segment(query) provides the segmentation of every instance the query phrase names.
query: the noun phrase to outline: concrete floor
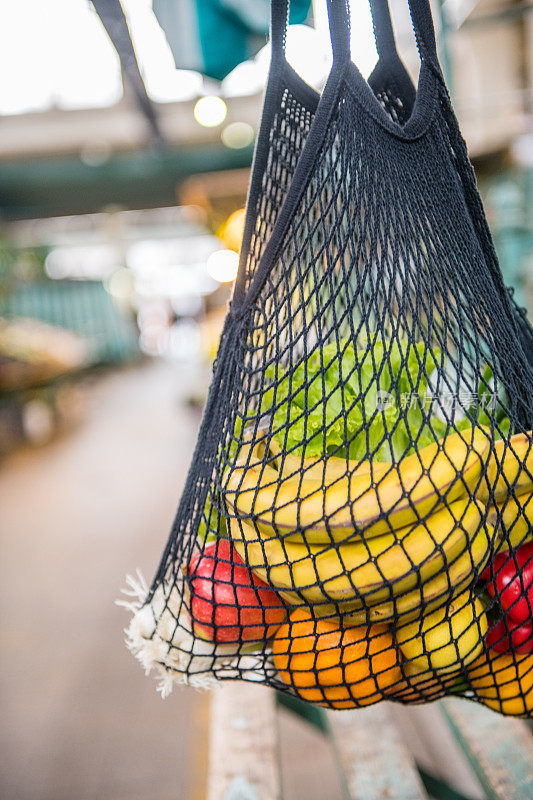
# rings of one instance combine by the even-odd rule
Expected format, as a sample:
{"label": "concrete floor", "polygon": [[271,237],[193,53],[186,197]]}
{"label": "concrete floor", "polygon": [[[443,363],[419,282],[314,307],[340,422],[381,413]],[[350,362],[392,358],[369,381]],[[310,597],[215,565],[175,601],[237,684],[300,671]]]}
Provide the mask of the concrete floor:
{"label": "concrete floor", "polygon": [[44,447],[16,452],[0,468],[0,522],[1,692],[2,696],[0,796],[5,800],[169,800],[200,800],[204,795],[208,696],[181,688],[164,702],[122,643],[127,613],[114,605],[126,573],[139,566],[151,580],[167,536],[196,437],[199,415],[179,403],[180,391],[186,391],[193,379],[180,368],[155,362],[100,378],[88,390],[88,404],[81,425]]}

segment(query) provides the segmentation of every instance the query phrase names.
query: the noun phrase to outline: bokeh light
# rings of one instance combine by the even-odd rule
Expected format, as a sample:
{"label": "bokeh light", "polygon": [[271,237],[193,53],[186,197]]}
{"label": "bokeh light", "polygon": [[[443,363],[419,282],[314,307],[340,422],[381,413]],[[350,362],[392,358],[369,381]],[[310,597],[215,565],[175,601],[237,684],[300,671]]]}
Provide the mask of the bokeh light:
{"label": "bokeh light", "polygon": [[231,149],[240,149],[248,146],[253,142],[255,134],[253,128],[250,124],[243,122],[234,122],[225,127],[221,134],[221,138],[224,145]]}
{"label": "bokeh light", "polygon": [[207,272],[213,279],[220,283],[225,283],[233,281],[237,274],[238,269],[239,257],[237,253],[231,250],[218,250],[211,254],[207,260]]}
{"label": "bokeh light", "polygon": [[198,100],[194,108],[194,114],[195,118],[199,124],[205,127],[215,127],[221,124],[225,119],[227,112],[226,104],[222,98],[215,96],[204,96]]}

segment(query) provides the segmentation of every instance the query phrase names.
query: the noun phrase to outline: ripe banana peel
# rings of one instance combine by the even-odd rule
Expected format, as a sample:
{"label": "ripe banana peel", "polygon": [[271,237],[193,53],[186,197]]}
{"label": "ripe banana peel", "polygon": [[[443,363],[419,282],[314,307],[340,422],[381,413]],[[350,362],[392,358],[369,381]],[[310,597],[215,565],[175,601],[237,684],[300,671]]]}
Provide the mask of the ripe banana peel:
{"label": "ripe banana peel", "polygon": [[[404,624],[420,618],[421,614],[429,613],[445,605],[466,590],[471,588],[474,578],[472,572],[472,559],[465,553],[449,567],[448,575],[444,572],[438,574],[422,587],[394,598],[392,601],[379,603],[373,606],[355,608],[356,603],[338,605],[322,603],[310,606],[316,618],[341,616],[346,626],[375,623]],[[484,560],[480,561],[478,572],[489,562],[490,549],[486,547]],[[291,602],[284,592],[279,593],[287,602]]]}
{"label": "ripe banana peel", "polygon": [[502,502],[512,489],[516,495],[529,491],[533,491],[533,448],[532,431],[526,433],[519,433],[514,435],[508,440],[500,440],[496,442],[487,464],[485,477],[479,487],[477,495],[482,502],[492,501],[498,503]]}
{"label": "ripe banana peel", "polygon": [[227,475],[225,499],[231,511],[238,517],[253,520],[258,528],[267,533],[305,539],[308,544],[340,542],[363,533],[365,538],[390,532],[421,520],[433,511],[445,496],[447,504],[476,488],[489,449],[489,441],[484,429],[471,429],[468,435],[464,432],[450,435],[405,458],[397,464],[375,465],[364,471],[357,470],[334,479],[329,484],[322,478],[284,478],[271,467],[246,465],[240,459],[236,467]]}
{"label": "ripe banana peel", "polygon": [[502,552],[510,548],[515,549],[533,538],[533,491],[519,494],[516,498],[509,495],[501,502],[488,507],[487,520],[497,529],[497,533],[501,538],[496,552]]}
{"label": "ripe banana peel", "polygon": [[447,569],[468,547],[481,523],[484,507],[476,501],[463,498],[441,508],[423,523],[407,526],[393,534],[385,534],[370,539],[346,542],[336,545],[315,545],[272,537],[244,522],[232,519],[230,523],[230,533],[236,550],[254,572],[293,603],[326,604],[360,604],[373,605],[403,594],[427,581],[438,572]]}
{"label": "ripe banana peel", "polygon": [[390,462],[373,462],[369,460],[360,461],[332,456],[324,458],[306,458],[282,452],[276,441],[272,438],[269,445],[269,451],[276,456],[273,462],[278,473],[278,478],[312,479],[328,485],[333,481],[349,474],[367,474],[373,472],[376,476],[384,474],[391,466]]}
{"label": "ripe banana peel", "polygon": [[[480,527],[470,543],[469,548],[444,570],[416,589],[396,597],[392,601],[381,603],[359,611],[351,611],[344,616],[345,624],[362,624],[366,622],[394,622],[401,619],[405,622],[419,617],[421,613],[427,613],[442,606],[463,591],[470,587],[485,567],[491,556],[493,547],[494,531],[489,525]],[[317,611],[316,605],[312,610]]]}

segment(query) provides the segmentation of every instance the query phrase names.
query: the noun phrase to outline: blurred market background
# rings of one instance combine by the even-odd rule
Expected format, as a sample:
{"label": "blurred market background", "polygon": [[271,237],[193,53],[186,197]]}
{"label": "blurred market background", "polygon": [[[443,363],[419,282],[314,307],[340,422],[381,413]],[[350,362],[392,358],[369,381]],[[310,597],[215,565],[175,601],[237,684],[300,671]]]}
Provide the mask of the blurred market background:
{"label": "blurred market background", "polygon": [[[139,567],[150,579],[163,548],[193,448],[222,321],[236,271],[248,177],[269,59],[266,39],[268,0],[153,0],[33,0],[0,3],[0,558],[2,741],[0,794],[5,800],[168,799],[200,800],[204,796],[209,697],[183,689],[164,702],[121,643],[125,613],[113,605],[127,572]],[[433,4],[441,58],[478,179],[505,278],[520,304],[533,312],[533,6],[524,0],[447,0]],[[325,0],[295,0],[288,42],[289,61],[311,85],[321,88],[330,66]],[[316,747],[316,736],[287,718],[281,735],[292,744],[284,773],[286,798],[335,798],[341,790],[329,781],[327,747]],[[366,77],[376,61],[366,0],[352,0],[352,55]],[[415,78],[418,65],[406,0],[391,0],[400,51]],[[310,746],[316,754],[312,772],[307,759]]]}

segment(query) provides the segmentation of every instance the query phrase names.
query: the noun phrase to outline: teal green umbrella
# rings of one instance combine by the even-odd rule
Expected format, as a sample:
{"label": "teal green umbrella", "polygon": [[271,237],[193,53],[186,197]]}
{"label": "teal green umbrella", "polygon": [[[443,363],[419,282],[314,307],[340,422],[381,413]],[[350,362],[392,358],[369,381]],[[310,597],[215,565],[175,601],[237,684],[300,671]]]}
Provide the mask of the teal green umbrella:
{"label": "teal green umbrella", "polygon": [[[221,80],[239,64],[252,57],[264,46],[269,26],[270,10],[270,0],[153,0],[153,9],[170,45],[177,68],[198,71],[208,77]],[[306,22],[310,12],[310,0],[290,0],[290,23],[295,24]]]}

